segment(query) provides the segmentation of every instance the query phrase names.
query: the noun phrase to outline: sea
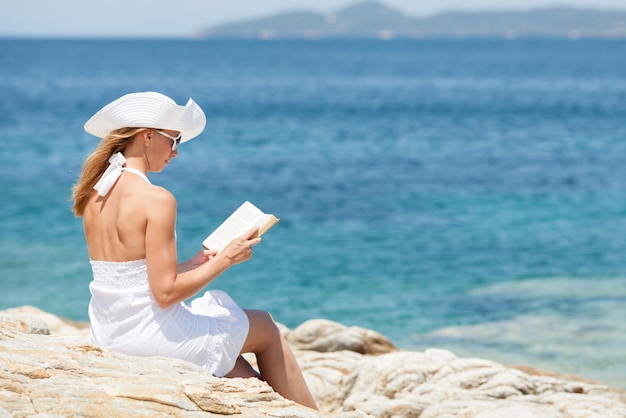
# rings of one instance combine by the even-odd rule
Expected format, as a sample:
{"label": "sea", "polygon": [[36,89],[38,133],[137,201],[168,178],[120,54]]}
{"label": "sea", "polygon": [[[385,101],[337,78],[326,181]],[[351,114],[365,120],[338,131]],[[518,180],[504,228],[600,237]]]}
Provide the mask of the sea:
{"label": "sea", "polygon": [[199,251],[202,240],[246,199],[281,219],[264,237],[250,261],[231,268],[206,288],[226,290],[241,307],[269,310],[277,321],[293,329],[308,320],[321,318],[380,332],[401,349],[422,351],[432,347],[450,350],[458,355],[578,375],[626,389],[626,40],[483,39],[413,40],[201,40],[1,39],[0,52],[0,309],[30,305],[69,319],[88,321],[90,266],[80,219],[71,213],[70,193],[84,160],[99,142],[82,129],[86,120],[105,104],[128,92],[157,90],[183,104],[191,97],[205,110],[208,122],[203,135],[181,146],[179,156],[161,173],[150,175],[151,181],[172,191],[178,201],[177,242],[180,261]]}

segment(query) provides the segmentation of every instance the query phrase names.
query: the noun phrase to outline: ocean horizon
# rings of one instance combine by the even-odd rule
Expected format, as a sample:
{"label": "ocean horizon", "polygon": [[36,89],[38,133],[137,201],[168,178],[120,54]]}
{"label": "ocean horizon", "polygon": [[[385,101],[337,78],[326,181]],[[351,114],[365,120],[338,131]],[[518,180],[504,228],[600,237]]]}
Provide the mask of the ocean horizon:
{"label": "ocean horizon", "polygon": [[400,348],[420,351],[432,347],[449,349],[456,354],[580,375],[626,389],[626,255],[626,40],[436,40],[402,41],[331,40],[319,41],[151,40],[40,40],[0,39],[0,186],[4,192],[0,206],[0,310],[28,304],[69,319],[86,321],[91,273],[80,220],[71,213],[70,193],[84,160],[99,141],[82,130],[84,122],[102,106],[126,92],[155,90],[184,103],[191,97],[205,110],[208,122],[203,135],[181,146],[179,155],[162,173],[149,175],[152,182],[170,189],[178,201],[177,235],[179,259],[186,259],[198,250],[203,239],[246,199],[281,219],[254,250],[253,259],[226,272],[208,287],[226,290],[241,307],[265,309],[290,329],[309,319],[322,318],[379,331]]}

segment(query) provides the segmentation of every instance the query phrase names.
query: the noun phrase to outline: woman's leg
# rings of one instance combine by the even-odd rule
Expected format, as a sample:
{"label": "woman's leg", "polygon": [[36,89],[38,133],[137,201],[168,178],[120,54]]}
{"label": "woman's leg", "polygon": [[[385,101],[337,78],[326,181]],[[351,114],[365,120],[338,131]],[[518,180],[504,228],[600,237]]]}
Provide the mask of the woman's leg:
{"label": "woman's leg", "polygon": [[307,386],[295,357],[269,313],[257,310],[244,310],[249,318],[250,326],[248,335],[241,352],[250,352],[255,353],[261,377],[277,392],[286,398],[317,410],[316,404]]}
{"label": "woman's leg", "polygon": [[263,380],[260,374],[252,367],[248,361],[241,356],[239,356],[237,360],[233,369],[225,376],[231,378],[249,378],[254,377]]}

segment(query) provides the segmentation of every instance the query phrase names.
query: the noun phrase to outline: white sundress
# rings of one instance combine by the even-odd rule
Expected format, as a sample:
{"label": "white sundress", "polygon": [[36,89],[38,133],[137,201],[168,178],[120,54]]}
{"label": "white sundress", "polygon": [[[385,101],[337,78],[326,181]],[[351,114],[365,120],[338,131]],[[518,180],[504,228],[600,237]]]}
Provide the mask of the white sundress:
{"label": "white sundress", "polygon": [[[146,259],[132,261],[118,262],[90,260],[93,276],[89,288],[92,296],[88,308],[91,336],[96,344],[124,354],[143,356],[161,356],[187,360],[203,367],[216,376],[224,376],[232,370],[248,335],[249,323],[246,313],[224,292],[217,290],[208,291],[188,304],[182,302],[163,309],[158,306],[149,287]],[[135,173],[146,179],[145,175],[139,171],[124,167],[123,170]]]}

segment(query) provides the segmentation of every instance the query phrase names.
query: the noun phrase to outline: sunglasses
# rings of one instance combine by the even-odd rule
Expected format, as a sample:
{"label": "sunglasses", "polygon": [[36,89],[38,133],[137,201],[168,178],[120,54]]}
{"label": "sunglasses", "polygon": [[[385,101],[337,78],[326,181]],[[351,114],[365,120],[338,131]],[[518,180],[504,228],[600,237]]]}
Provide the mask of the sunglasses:
{"label": "sunglasses", "polygon": [[180,134],[176,137],[174,137],[164,132],[159,130],[155,130],[157,133],[173,141],[172,147],[172,151],[175,151],[180,143],[181,142],[182,134]]}

